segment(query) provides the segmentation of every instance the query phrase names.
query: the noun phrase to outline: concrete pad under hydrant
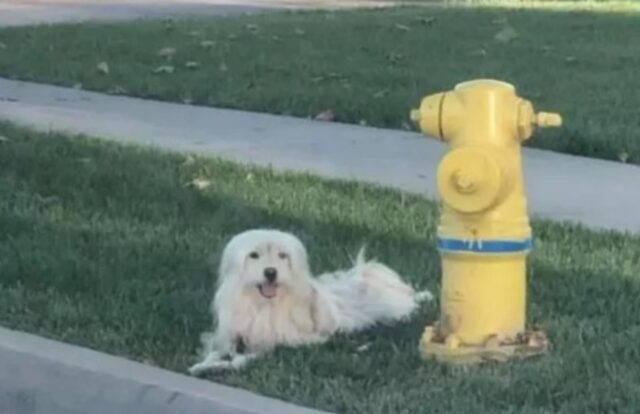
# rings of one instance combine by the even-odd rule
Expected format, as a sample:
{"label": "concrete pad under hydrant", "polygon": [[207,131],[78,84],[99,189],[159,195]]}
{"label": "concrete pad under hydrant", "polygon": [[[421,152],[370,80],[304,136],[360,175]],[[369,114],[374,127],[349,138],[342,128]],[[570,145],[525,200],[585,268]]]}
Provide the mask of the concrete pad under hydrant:
{"label": "concrete pad under hydrant", "polygon": [[[361,181],[386,186],[432,198],[437,198],[436,167],[446,148],[443,144],[415,133],[316,121],[271,115],[167,103],[94,93],[31,83],[0,79],[0,120],[7,120],[43,131],[53,130],[101,137],[123,142],[140,144],[219,157],[238,162],[273,167],[279,170],[311,173],[326,177]],[[640,170],[638,166],[532,149],[524,149],[524,171],[530,211],[534,217],[578,223],[593,229],[610,229],[640,233],[640,216],[633,207],[640,205]]]}
{"label": "concrete pad under hydrant", "polygon": [[305,408],[245,391],[224,386],[74,346],[15,331],[0,328],[0,413],[7,414],[323,414],[323,412]]}

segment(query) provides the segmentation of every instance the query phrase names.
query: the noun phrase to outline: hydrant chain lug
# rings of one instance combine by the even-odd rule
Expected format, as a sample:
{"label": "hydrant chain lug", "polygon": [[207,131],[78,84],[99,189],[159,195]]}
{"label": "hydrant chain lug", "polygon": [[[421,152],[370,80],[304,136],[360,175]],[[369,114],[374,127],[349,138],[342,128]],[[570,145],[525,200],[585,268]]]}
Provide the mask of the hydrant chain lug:
{"label": "hydrant chain lug", "polygon": [[494,80],[476,80],[458,84],[453,90],[424,97],[419,108],[411,111],[411,119],[418,124],[423,132],[448,143],[451,148],[440,162],[437,173],[438,189],[443,205],[437,240],[442,262],[441,316],[438,322],[425,328],[419,348],[423,357],[453,362],[478,362],[490,359],[503,361],[514,357],[535,355],[546,351],[547,341],[528,341],[526,327],[526,259],[533,244],[526,205],[521,162],[521,142],[531,136],[535,127],[559,126],[563,123],[559,114],[540,112],[536,114],[530,102],[517,96],[516,89],[511,84]]}

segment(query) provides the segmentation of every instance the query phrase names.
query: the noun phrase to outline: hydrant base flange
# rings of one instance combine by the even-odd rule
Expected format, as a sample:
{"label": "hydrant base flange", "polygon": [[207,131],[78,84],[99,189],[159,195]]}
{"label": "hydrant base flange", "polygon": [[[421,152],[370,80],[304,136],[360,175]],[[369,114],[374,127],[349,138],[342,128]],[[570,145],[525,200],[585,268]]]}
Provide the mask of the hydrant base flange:
{"label": "hydrant base flange", "polygon": [[452,343],[456,341],[447,341],[439,340],[433,335],[438,327],[427,326],[420,342],[420,353],[423,359],[430,359],[453,364],[477,364],[485,362],[504,362],[523,359],[543,355],[549,350],[549,342],[544,332],[539,330],[530,330],[520,335],[512,341],[506,341],[500,342],[488,340],[485,344],[475,346]]}

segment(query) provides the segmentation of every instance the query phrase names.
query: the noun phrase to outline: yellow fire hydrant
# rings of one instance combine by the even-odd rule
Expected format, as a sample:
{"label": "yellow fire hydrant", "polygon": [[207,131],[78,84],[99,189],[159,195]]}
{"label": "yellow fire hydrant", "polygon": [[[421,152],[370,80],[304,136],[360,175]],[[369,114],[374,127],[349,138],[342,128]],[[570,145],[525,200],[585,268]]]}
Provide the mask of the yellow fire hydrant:
{"label": "yellow fire hydrant", "polygon": [[442,261],[441,314],[435,325],[426,327],[420,343],[421,356],[451,362],[480,362],[486,360],[504,360],[546,352],[548,342],[542,331],[526,331],[526,258],[533,245],[523,181],[521,158],[521,143],[532,135],[534,127],[561,126],[562,120],[558,114],[541,112],[536,114],[530,102],[517,96],[515,88],[511,84],[494,80],[476,80],[459,84],[453,90],[424,97],[419,109],[411,111],[411,119],[418,123],[422,131],[449,144],[450,150],[442,159],[437,169],[437,184],[443,203],[437,241]]}

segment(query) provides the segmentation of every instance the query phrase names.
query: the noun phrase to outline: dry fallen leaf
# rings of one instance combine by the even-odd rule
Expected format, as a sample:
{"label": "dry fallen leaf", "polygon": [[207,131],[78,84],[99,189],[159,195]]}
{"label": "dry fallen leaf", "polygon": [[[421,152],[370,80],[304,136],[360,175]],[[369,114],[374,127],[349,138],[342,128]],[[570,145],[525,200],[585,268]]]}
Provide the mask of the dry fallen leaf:
{"label": "dry fallen leaf", "polygon": [[189,155],[186,156],[184,161],[183,164],[185,166],[189,166],[195,164],[196,160],[194,156],[189,154]]}
{"label": "dry fallen leaf", "polygon": [[485,340],[484,345],[485,347],[490,348],[496,348],[500,346],[500,342],[497,336],[495,335],[491,335]]}
{"label": "dry fallen leaf", "polygon": [[195,178],[195,179],[188,183],[186,183],[190,186],[192,186],[197,189],[202,190],[207,188],[211,186],[212,182],[204,178]]}
{"label": "dry fallen leaf", "polygon": [[176,53],[176,49],[172,47],[165,47],[161,49],[157,52],[158,57],[164,57],[162,58],[171,59]]}
{"label": "dry fallen leaf", "polygon": [[518,37],[518,34],[515,29],[511,26],[508,25],[504,27],[504,28],[494,35],[494,40],[501,43],[508,43]]}
{"label": "dry fallen leaf", "polygon": [[389,90],[387,89],[383,89],[378,91],[373,94],[373,98],[379,99],[377,98],[382,98],[388,94],[389,92]]}
{"label": "dry fallen leaf", "polygon": [[170,32],[168,31],[173,31],[175,28],[174,24],[173,19],[169,18],[164,23],[164,27],[165,31]]}
{"label": "dry fallen leaf", "polygon": [[104,61],[99,63],[96,66],[97,71],[103,74],[108,74],[110,73],[110,69],[108,63]]}
{"label": "dry fallen leaf", "polygon": [[200,67],[201,66],[199,62],[195,61],[189,61],[185,63],[185,67],[189,69],[196,69]]}
{"label": "dry fallen leaf", "polygon": [[403,192],[401,192],[400,195],[400,203],[399,203],[401,207],[404,207],[406,205],[407,197],[405,193]]}
{"label": "dry fallen leaf", "polygon": [[356,351],[357,352],[359,353],[364,352],[370,349],[371,347],[371,343],[365,343],[357,348]]}
{"label": "dry fallen leaf", "polygon": [[534,348],[548,348],[549,344],[549,341],[544,331],[534,330],[528,333],[527,341],[527,345]]}
{"label": "dry fallen leaf", "polygon": [[167,65],[163,65],[154,69],[153,72],[157,74],[170,74],[174,73],[175,69],[173,66]]}
{"label": "dry fallen leaf", "polygon": [[485,57],[487,56],[487,52],[485,49],[481,48],[480,48],[470,53],[471,56]]}
{"label": "dry fallen leaf", "polygon": [[119,85],[115,85],[115,86],[111,88],[106,92],[110,94],[119,95],[126,94],[128,91],[123,87]]}
{"label": "dry fallen leaf", "polygon": [[491,21],[492,24],[497,25],[503,25],[507,24],[508,21],[506,17],[501,17],[496,19],[495,19]]}
{"label": "dry fallen leaf", "polygon": [[335,119],[335,115],[333,111],[329,109],[321,112],[317,114],[314,118],[315,120],[320,121],[327,121],[329,122],[334,120]]}
{"label": "dry fallen leaf", "polygon": [[398,53],[392,52],[387,55],[387,60],[388,60],[392,63],[397,63],[402,60],[404,59],[404,55]]}
{"label": "dry fallen leaf", "polygon": [[428,17],[420,18],[418,21],[422,24],[427,26],[433,24],[437,19],[434,17],[430,16]]}
{"label": "dry fallen leaf", "polygon": [[211,40],[204,40],[200,42],[200,46],[203,48],[208,49],[213,48],[216,44],[216,42]]}
{"label": "dry fallen leaf", "polygon": [[408,26],[401,24],[397,24],[396,23],[395,28],[402,31],[407,31],[405,32],[411,31],[411,28]]}

